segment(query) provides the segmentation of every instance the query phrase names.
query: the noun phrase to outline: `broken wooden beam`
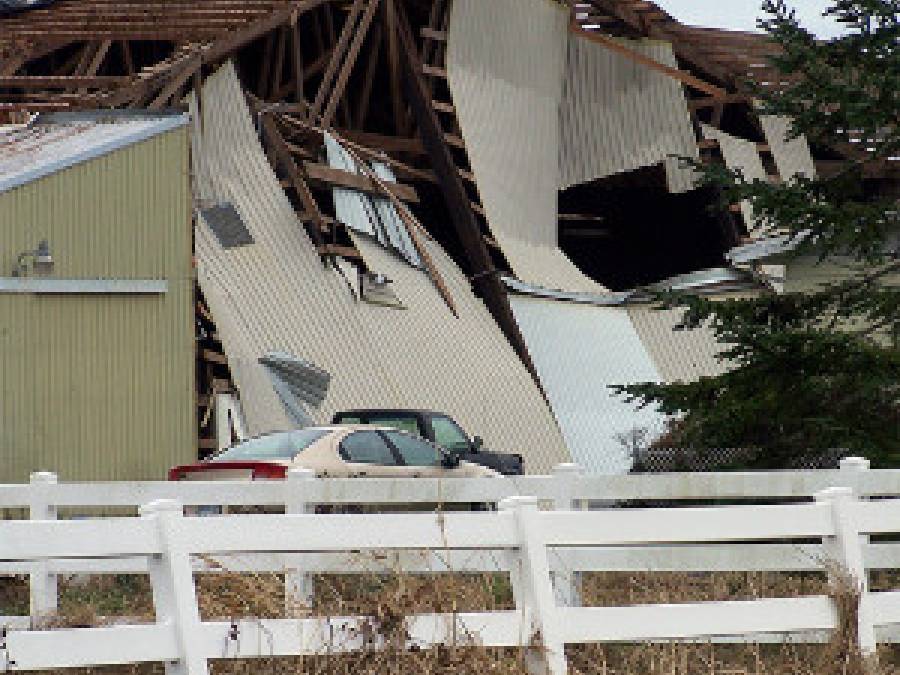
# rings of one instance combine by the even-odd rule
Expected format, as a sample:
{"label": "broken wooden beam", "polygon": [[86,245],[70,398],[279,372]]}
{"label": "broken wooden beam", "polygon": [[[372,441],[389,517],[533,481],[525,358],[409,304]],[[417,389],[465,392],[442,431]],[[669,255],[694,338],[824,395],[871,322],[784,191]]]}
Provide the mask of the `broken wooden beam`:
{"label": "broken wooden beam", "polygon": [[362,260],[363,258],[361,252],[354,247],[328,243],[317,247],[317,252],[322,256],[339,256],[348,259]]}
{"label": "broken wooden beam", "polygon": [[[341,187],[379,196],[386,196],[380,186],[376,184],[366,176],[345,171],[328,166],[307,161],[303,166],[309,181],[314,184],[324,185],[328,187]],[[397,198],[407,202],[418,203],[419,199],[417,191],[411,186],[401,183],[385,182],[386,189]]]}

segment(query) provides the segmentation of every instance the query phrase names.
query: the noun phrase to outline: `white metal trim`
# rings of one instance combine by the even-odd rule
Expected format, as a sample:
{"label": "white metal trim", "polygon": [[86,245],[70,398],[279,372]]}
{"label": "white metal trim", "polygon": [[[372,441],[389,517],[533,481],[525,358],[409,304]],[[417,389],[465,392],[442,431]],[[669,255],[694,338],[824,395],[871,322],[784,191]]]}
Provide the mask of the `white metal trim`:
{"label": "white metal trim", "polygon": [[0,281],[0,294],[74,294],[93,295],[97,294],[118,295],[154,295],[168,293],[168,281],[153,279],[117,280],[109,279],[70,279],[19,277],[2,277]]}

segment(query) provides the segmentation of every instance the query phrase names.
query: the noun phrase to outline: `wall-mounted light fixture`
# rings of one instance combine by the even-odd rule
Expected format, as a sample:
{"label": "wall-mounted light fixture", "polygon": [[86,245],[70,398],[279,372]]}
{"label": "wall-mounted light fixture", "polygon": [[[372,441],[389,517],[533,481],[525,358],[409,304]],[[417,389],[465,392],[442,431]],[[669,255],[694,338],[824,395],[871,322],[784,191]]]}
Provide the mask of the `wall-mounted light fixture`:
{"label": "wall-mounted light fixture", "polygon": [[28,268],[25,261],[30,257],[32,260],[31,271],[37,274],[46,274],[53,270],[54,262],[47,239],[40,241],[36,249],[29,251],[22,252],[18,257],[12,271],[12,277],[26,276],[28,272]]}

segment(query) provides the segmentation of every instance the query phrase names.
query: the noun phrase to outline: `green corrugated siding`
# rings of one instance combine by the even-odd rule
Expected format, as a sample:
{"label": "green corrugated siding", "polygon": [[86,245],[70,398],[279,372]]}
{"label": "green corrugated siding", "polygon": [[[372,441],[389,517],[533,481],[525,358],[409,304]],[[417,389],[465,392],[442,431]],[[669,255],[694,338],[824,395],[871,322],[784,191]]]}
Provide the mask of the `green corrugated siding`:
{"label": "green corrugated siding", "polygon": [[25,481],[32,470],[54,470],[63,480],[162,479],[168,466],[194,458],[196,443],[191,249],[191,206],[187,128],[181,128],[0,194],[0,276],[8,275],[18,253],[48,238],[55,261],[54,278],[167,279],[168,293],[150,296],[94,296],[0,295],[0,482]]}

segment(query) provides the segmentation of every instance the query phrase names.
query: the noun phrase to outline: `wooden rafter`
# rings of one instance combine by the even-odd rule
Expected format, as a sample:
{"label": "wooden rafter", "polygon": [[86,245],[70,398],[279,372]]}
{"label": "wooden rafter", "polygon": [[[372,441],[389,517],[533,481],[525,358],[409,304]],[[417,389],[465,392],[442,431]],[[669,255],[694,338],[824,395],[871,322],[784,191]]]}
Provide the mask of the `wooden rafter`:
{"label": "wooden rafter", "polygon": [[474,271],[472,282],[481,295],[509,341],[533,376],[537,378],[536,370],[514,316],[508,298],[483,237],[465,186],[443,137],[443,131],[431,104],[431,93],[424,79],[421,60],[411,28],[402,9],[392,0],[384,1],[393,4],[398,17],[397,26],[408,99],[423,142],[447,204],[451,219],[468,261]]}
{"label": "wooden rafter", "polygon": [[365,4],[365,0],[354,0],[338,41],[333,50],[318,91],[310,109],[310,119],[316,118],[320,115],[334,79],[343,60],[344,54],[352,39],[358,18]]}
{"label": "wooden rafter", "polygon": [[595,32],[586,31],[580,28],[573,28],[572,32],[582,38],[599,44],[634,61],[666,75],[679,81],[686,85],[703,92],[717,99],[722,99],[727,95],[727,91],[721,88],[704,81],[684,71],[661,63],[639,52],[628,47],[620,41]]}
{"label": "wooden rafter", "polygon": [[318,248],[325,244],[321,234],[326,226],[320,209],[300,169],[294,160],[271,114],[261,114],[260,119],[262,131],[272,151],[277,164],[282,167],[301,201],[306,212],[313,223],[313,227],[309,228],[314,243]]}
{"label": "wooden rafter", "polygon": [[344,94],[349,78],[356,63],[359,54],[378,6],[380,0],[369,0],[369,3],[357,29],[332,91],[327,105],[322,115],[321,123],[325,128],[331,125],[337,106]]}

